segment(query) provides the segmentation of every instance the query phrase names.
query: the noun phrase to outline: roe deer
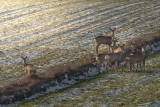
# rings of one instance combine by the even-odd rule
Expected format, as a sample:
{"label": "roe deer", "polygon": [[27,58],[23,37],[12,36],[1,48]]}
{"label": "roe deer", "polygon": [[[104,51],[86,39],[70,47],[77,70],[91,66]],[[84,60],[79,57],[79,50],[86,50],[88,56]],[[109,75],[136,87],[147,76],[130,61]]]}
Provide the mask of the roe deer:
{"label": "roe deer", "polygon": [[27,55],[26,57],[22,57],[21,55],[21,59],[22,58],[24,62],[25,72],[27,75],[34,74],[36,73],[36,66],[35,68],[32,64],[28,64],[26,61],[27,59]]}
{"label": "roe deer", "polygon": [[120,51],[116,53],[115,54],[113,48],[112,50],[113,52],[108,54],[105,56],[106,68],[111,66],[113,62],[114,63],[115,63],[117,67],[118,68],[119,68],[119,64],[122,60],[123,56],[124,58],[126,54],[125,53],[124,45],[122,46],[119,45],[118,50]]}
{"label": "roe deer", "polygon": [[126,63],[129,62],[130,66],[129,64],[130,68],[130,71],[134,70],[134,64],[137,63],[137,68],[138,66],[138,62],[140,64],[140,68],[142,71],[141,63],[143,66],[143,70],[145,70],[145,56],[146,58],[145,52],[145,48],[142,47],[141,51],[135,51],[137,52],[133,51],[130,55],[130,56],[126,58]]}
{"label": "roe deer", "polygon": [[94,40],[96,43],[96,54],[98,54],[98,49],[101,44],[105,44],[109,46],[109,50],[110,52],[110,47],[112,43],[112,42],[116,42],[118,40],[115,40],[114,33],[116,29],[115,28],[113,29],[110,28],[111,32],[112,30],[112,35],[110,36],[102,36],[100,35],[94,38]]}
{"label": "roe deer", "polygon": [[[96,63],[96,66],[99,72],[100,66],[104,61],[105,63],[105,57],[106,55],[110,55],[112,53],[104,53],[96,55],[95,59]],[[118,48],[122,48],[125,46],[120,46],[120,44]],[[123,49],[121,49],[121,50],[122,50]],[[112,60],[112,62],[113,62],[113,61]],[[111,63],[111,65],[112,65],[112,64]]]}

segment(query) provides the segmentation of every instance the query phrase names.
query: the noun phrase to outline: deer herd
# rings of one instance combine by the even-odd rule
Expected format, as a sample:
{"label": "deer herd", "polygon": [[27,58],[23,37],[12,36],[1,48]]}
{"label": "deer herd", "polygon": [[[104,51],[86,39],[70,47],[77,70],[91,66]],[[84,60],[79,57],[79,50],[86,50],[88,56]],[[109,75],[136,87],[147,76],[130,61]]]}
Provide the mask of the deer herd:
{"label": "deer herd", "polygon": [[[111,30],[111,34],[110,36],[101,34],[99,36],[95,37],[94,36],[94,40],[96,44],[96,56],[92,57],[96,63],[96,66],[99,73],[100,73],[100,67],[102,63],[105,65],[106,70],[108,70],[119,69],[121,64],[123,63],[122,70],[123,70],[125,66],[126,68],[128,64],[130,68],[130,71],[135,69],[135,66],[133,65],[137,64],[137,69],[139,66],[140,70],[145,70],[145,66],[146,50],[147,45],[143,46],[139,46],[137,47],[132,45],[130,48],[124,46],[126,45],[122,44],[124,45],[117,44],[119,39],[115,38],[115,32],[116,28],[109,28],[110,32]],[[28,56],[24,57],[21,56],[24,62],[24,66],[26,75],[29,75],[36,74],[36,67],[34,65],[27,63],[27,57]],[[98,54],[98,48],[99,48],[101,44],[108,45],[109,47],[109,52]]]}
{"label": "deer herd", "polygon": [[[142,46],[136,46],[132,45],[129,47],[125,47],[125,44],[121,45],[116,43],[119,41],[117,40],[119,39],[115,38],[115,32],[116,28],[113,29],[109,28],[110,29],[112,33],[111,36],[104,36],[101,34],[98,36],[94,38],[94,40],[96,43],[96,56],[91,59],[95,59],[97,68],[100,74],[100,68],[101,64],[104,64],[107,71],[108,70],[118,69],[120,68],[120,64],[123,64],[122,69],[122,70],[129,65],[130,71],[135,70],[135,64],[137,64],[137,69],[139,66],[140,70],[145,70],[145,62],[147,50],[146,51],[147,44],[145,44]],[[104,44],[109,46],[109,53],[104,53],[98,54],[98,49],[101,44]]]}

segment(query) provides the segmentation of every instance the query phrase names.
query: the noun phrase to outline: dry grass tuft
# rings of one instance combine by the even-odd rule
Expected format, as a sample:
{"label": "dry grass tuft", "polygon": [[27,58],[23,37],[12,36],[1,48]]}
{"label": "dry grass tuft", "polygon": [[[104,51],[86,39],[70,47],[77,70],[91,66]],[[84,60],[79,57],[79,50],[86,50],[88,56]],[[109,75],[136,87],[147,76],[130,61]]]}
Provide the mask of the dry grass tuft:
{"label": "dry grass tuft", "polygon": [[[147,44],[152,44],[152,42],[155,42],[160,41],[160,31],[159,31],[157,32],[156,32],[152,34],[145,35],[144,37],[136,37],[130,40],[126,43],[126,47],[127,47],[131,46],[132,45],[130,44],[135,45],[141,46]],[[150,36],[151,35],[153,36]]]}

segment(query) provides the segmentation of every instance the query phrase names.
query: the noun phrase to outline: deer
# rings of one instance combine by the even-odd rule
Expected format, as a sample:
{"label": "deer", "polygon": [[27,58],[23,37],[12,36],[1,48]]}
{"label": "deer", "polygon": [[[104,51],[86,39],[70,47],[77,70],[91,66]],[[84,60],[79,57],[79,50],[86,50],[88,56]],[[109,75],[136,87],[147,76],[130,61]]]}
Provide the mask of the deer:
{"label": "deer", "polygon": [[[145,70],[145,60],[148,56],[151,51],[152,51],[152,47],[150,43],[148,42],[145,43],[141,44],[141,46],[139,46],[139,51],[133,51],[131,55],[133,57],[137,55],[135,54],[139,54],[139,61],[137,61],[137,68],[138,68],[138,63],[140,67],[140,70]],[[130,62],[134,62],[131,64],[130,65],[130,72],[133,68],[134,70],[134,64],[135,63],[134,60]],[[143,68],[140,66],[143,65]]]}
{"label": "deer", "polygon": [[123,68],[127,66],[125,65],[128,63],[125,62],[127,57],[129,57],[132,51],[130,50],[132,49],[125,49],[125,51],[120,54],[122,55],[118,58],[117,63],[118,69],[121,63],[123,63],[123,67],[122,70],[123,72]]}
{"label": "deer", "polygon": [[109,68],[111,65],[113,69],[112,63],[115,63],[118,69],[119,67],[120,62],[122,62],[123,57],[127,56],[126,55],[124,47],[124,45],[120,46],[122,45],[118,45],[118,47],[114,50],[113,46],[112,49],[112,53],[107,54],[105,57],[106,68]]}
{"label": "deer", "polygon": [[114,35],[116,28],[113,29],[109,28],[112,32],[112,35],[110,36],[106,36],[100,35],[94,38],[94,40],[96,43],[96,54],[98,54],[98,49],[101,44],[105,44],[109,46],[109,51],[110,53],[111,45],[113,42],[117,42],[117,37],[116,40],[114,36],[115,34]]}
{"label": "deer", "polygon": [[[96,55],[94,58],[93,56],[91,60],[93,61],[91,62],[95,61],[96,63],[96,67],[99,72],[100,66],[104,61],[105,63],[105,56],[109,54],[110,53],[103,53]],[[113,44],[112,43],[112,45],[113,45]],[[119,46],[119,45],[118,44],[118,46]]]}
{"label": "deer", "polygon": [[125,62],[126,57],[128,57],[130,55],[131,51],[130,49],[125,49],[124,46],[126,45],[122,44],[124,45],[118,45],[118,47],[116,49],[112,48],[112,53],[106,53],[98,54],[95,59],[96,59],[96,66],[99,71],[100,66],[104,61],[105,63],[106,70],[109,70],[110,66],[112,70],[115,66],[116,65],[118,69],[121,62]]}
{"label": "deer", "polygon": [[23,58],[24,63],[25,73],[28,75],[35,74],[36,72],[36,67],[31,64],[30,64],[26,62],[27,60],[27,55],[26,57],[22,57],[21,55],[22,60]]}
{"label": "deer", "polygon": [[[129,57],[126,57],[126,63],[127,63],[131,64],[129,65],[130,67],[130,71],[134,70],[134,64],[137,63],[137,69],[138,67],[138,62],[140,65],[140,70],[145,70],[145,64],[146,54],[145,49],[143,46],[140,51],[132,51]],[[141,65],[143,65],[143,69],[142,66]]]}

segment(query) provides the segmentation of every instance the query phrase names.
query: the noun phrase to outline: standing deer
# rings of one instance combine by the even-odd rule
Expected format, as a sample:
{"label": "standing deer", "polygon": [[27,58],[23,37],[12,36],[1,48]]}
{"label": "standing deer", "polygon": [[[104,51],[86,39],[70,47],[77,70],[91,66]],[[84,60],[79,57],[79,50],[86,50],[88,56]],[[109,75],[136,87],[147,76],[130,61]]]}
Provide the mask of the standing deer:
{"label": "standing deer", "polygon": [[36,67],[33,66],[33,65],[26,62],[27,58],[27,56],[25,57],[20,57],[22,58],[24,62],[25,72],[27,75],[35,74],[36,72]]}
{"label": "standing deer", "polygon": [[112,31],[112,35],[110,36],[103,36],[101,35],[94,38],[94,40],[96,43],[96,54],[98,54],[98,49],[101,44],[105,44],[109,46],[109,50],[110,52],[111,45],[113,42],[117,42],[117,40],[115,40],[114,33],[116,29],[115,27],[114,29],[108,28]]}
{"label": "standing deer", "polygon": [[119,69],[120,63],[123,63],[122,72],[123,70],[123,69],[126,65],[126,61],[125,63],[127,57],[129,57],[131,53],[131,49],[125,49],[124,53],[123,51],[120,57],[118,58],[117,63]]}
{"label": "standing deer", "polygon": [[145,70],[145,57],[146,57],[145,53],[145,49],[143,46],[140,51],[135,51],[137,52],[133,51],[130,55],[130,56],[126,58],[126,63],[129,62],[130,66],[130,71],[134,70],[134,64],[137,63],[137,68],[139,63],[140,65],[140,69],[142,70],[142,66],[141,65],[143,65],[143,70]]}
{"label": "standing deer", "polygon": [[[114,53],[115,51],[115,49],[114,51],[112,47],[112,53],[110,53],[105,56],[106,68],[108,68],[113,64],[111,63],[115,63],[118,69],[119,67],[119,63],[122,62],[122,57],[126,56],[125,55],[125,52],[124,45],[122,46],[119,45],[118,49],[117,47],[118,51],[119,52]],[[113,66],[112,67],[113,69]]]}

